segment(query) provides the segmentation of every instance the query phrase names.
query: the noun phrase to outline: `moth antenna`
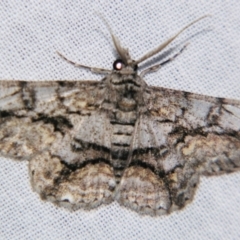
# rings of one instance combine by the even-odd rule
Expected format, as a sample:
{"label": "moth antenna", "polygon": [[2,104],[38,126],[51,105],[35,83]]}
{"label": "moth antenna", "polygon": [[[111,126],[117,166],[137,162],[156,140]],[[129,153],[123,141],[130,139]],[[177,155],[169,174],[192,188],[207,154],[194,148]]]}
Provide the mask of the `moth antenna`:
{"label": "moth antenna", "polygon": [[212,15],[205,15],[201,17],[192,22],[179,31],[179,32],[169,39],[156,48],[146,54],[142,57],[136,61],[136,64],[140,64],[139,63],[144,61],[149,58],[158,53],[162,50],[168,45],[181,34],[181,33],[192,25],[204,18],[211,16]]}
{"label": "moth antenna", "polygon": [[128,49],[125,48],[121,46],[119,39],[114,35],[112,30],[109,24],[105,18],[104,18],[102,14],[98,13],[97,13],[98,15],[102,20],[108,29],[109,33],[110,32],[112,40],[114,44],[115,48],[117,51],[122,60],[127,64],[130,59],[131,61],[131,58],[129,54]]}
{"label": "moth antenna", "polygon": [[88,66],[78,63],[74,62],[71,60],[70,60],[62,54],[60,52],[56,51],[57,54],[66,61],[71,64],[75,66],[76,67],[84,68],[89,70],[94,73],[103,74],[108,74],[112,71],[111,70],[100,68],[92,67]]}

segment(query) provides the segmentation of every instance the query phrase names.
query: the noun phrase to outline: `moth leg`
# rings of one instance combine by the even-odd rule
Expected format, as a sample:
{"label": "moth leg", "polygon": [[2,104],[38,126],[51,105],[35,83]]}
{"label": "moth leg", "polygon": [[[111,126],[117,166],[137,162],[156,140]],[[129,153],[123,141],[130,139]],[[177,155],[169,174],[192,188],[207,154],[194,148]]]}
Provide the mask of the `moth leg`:
{"label": "moth leg", "polygon": [[101,74],[107,74],[111,73],[111,70],[101,68],[97,68],[88,66],[82,64],[76,63],[70,60],[64,56],[64,55],[57,51],[57,54],[66,61],[71,64],[75,66],[76,67],[86,68],[87,69],[94,73]]}
{"label": "moth leg", "polygon": [[175,54],[175,55],[170,58],[159,64],[157,64],[148,68],[141,72],[140,77],[143,78],[143,76],[149,73],[157,71],[164,65],[172,61],[182,53],[186,48],[189,44],[190,43],[186,43],[180,50],[180,51]]}
{"label": "moth leg", "polygon": [[73,169],[66,166],[60,158],[51,154],[50,152],[44,152],[32,158],[29,162],[29,172],[31,180],[31,183],[33,190],[40,194],[41,198],[52,202],[58,205],[72,210],[76,210],[80,208],[91,209],[103,204],[107,204],[113,201],[112,193],[113,193],[115,186],[115,182],[113,172],[110,166],[104,163],[88,164],[80,168]]}

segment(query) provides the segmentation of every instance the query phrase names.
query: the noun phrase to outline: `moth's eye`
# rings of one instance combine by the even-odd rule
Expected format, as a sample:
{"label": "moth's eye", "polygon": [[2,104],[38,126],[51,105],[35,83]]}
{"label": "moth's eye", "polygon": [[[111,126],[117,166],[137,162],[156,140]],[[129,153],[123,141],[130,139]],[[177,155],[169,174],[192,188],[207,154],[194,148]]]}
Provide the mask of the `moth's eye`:
{"label": "moth's eye", "polygon": [[113,65],[113,69],[118,71],[122,69],[124,66],[124,62],[120,59],[118,59],[114,61]]}
{"label": "moth's eye", "polygon": [[137,64],[135,65],[134,66],[133,68],[135,72],[136,71],[138,70],[138,65]]}

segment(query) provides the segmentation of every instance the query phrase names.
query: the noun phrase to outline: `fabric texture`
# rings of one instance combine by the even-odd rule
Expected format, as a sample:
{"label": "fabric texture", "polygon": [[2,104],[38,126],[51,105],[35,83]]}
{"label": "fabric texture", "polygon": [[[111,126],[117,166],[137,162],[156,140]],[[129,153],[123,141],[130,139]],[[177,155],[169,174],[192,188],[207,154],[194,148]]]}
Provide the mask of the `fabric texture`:
{"label": "fabric texture", "polygon": [[[140,72],[145,67],[171,57],[186,43],[190,43],[186,50],[173,61],[157,72],[146,75],[145,80],[148,84],[219,97],[240,99],[240,3],[236,1],[177,1],[80,1],[18,1],[10,0],[0,2],[0,80],[87,80],[100,79],[104,76],[93,74],[86,70],[76,68],[61,59],[55,52],[59,51],[72,60],[86,65],[111,69],[116,56],[108,29],[99,16],[103,14],[122,44],[130,49],[130,55],[137,59],[170,37],[190,22],[206,14],[213,15],[195,24],[183,33],[161,54],[140,66]],[[159,217],[141,216],[115,203],[89,211],[82,210],[71,212],[42,201],[36,193],[32,192],[29,180],[27,162],[20,162],[4,158],[0,159],[0,239],[240,239],[239,227],[240,215],[240,173],[208,178],[202,177],[193,202],[184,209],[167,216]]]}

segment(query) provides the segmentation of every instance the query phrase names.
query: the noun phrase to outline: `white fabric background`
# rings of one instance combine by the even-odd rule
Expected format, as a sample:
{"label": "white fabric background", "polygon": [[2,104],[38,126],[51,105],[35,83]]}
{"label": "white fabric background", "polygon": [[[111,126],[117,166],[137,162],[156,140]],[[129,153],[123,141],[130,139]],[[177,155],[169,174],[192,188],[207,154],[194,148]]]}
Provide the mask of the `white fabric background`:
{"label": "white fabric background", "polygon": [[[173,50],[169,57],[186,42],[190,42],[188,48],[175,60],[157,72],[146,76],[145,80],[150,84],[214,96],[240,99],[240,5],[239,1],[202,0],[198,1],[171,0],[167,1],[79,1],[18,1],[11,0],[0,2],[0,80],[75,80],[98,79],[103,78],[83,69],[78,69],[59,58],[54,51],[59,50],[71,59],[87,65],[107,68],[111,68],[114,57],[113,45],[106,27],[96,12],[103,14],[124,46],[129,47],[131,53],[134,58],[138,58],[171,36],[191,21],[205,14],[212,14],[211,18],[205,19],[193,26],[181,35],[169,48]],[[157,217],[141,216],[120,206],[116,203],[87,212],[81,210],[72,213],[56,207],[50,203],[41,201],[37,194],[32,192],[29,182],[27,163],[0,158],[0,239],[240,239],[239,223],[240,219],[240,173],[209,178],[202,178],[201,182],[193,202],[183,210],[164,217]]]}

